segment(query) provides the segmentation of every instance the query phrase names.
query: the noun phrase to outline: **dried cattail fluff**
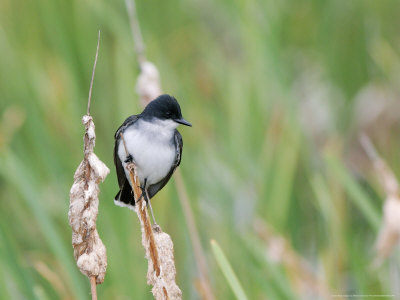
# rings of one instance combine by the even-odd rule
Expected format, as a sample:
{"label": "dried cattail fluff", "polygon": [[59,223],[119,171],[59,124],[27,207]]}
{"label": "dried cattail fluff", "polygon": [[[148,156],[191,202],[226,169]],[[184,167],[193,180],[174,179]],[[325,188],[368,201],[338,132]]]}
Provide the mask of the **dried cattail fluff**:
{"label": "dried cattail fluff", "polygon": [[161,94],[162,94],[160,82],[160,76],[158,71],[155,65],[150,62],[146,61],[140,64],[141,72],[137,79],[136,90],[140,98],[141,105],[144,107],[151,101],[156,98]]}
{"label": "dried cattail fluff", "polygon": [[[152,229],[144,200],[136,198],[141,192],[138,179],[136,175],[134,164],[128,164],[127,167],[130,173],[130,180],[134,192],[136,204],[135,209],[141,224],[142,240],[142,244],[145,249],[145,256],[148,261],[147,283],[153,286],[152,291],[154,298],[158,300],[172,299],[177,300],[182,300],[182,295],[181,291],[175,282],[176,272],[173,251],[173,243],[169,235],[163,232],[158,225],[154,226],[154,230]],[[122,133],[120,138],[123,139]]]}
{"label": "dried cattail fluff", "polygon": [[[173,243],[169,235],[165,233],[160,230],[153,231],[154,235],[155,243],[157,246],[160,263],[160,274],[158,277],[154,268],[154,264],[148,259],[148,264],[147,283],[153,286],[152,291],[155,299],[173,299],[175,300],[182,299],[182,293],[178,286],[176,285],[175,280],[176,272],[174,259],[173,252]],[[145,246],[146,250],[146,258],[149,258],[149,248]],[[142,242],[145,243],[145,239],[143,236]],[[168,295],[168,298],[165,296]]]}
{"label": "dried cattail fluff", "polygon": [[74,182],[70,191],[69,222],[72,228],[72,243],[74,250],[74,255],[77,265],[81,272],[89,278],[93,276],[96,277],[96,283],[101,284],[104,280],[107,264],[106,249],[99,236],[96,227],[96,221],[98,213],[98,206],[99,202],[98,197],[99,191],[98,184],[105,179],[109,172],[107,166],[92,152],[95,145],[95,128],[93,120],[91,116],[85,115],[82,121],[85,126],[84,147],[84,159],[80,164],[74,175]]}

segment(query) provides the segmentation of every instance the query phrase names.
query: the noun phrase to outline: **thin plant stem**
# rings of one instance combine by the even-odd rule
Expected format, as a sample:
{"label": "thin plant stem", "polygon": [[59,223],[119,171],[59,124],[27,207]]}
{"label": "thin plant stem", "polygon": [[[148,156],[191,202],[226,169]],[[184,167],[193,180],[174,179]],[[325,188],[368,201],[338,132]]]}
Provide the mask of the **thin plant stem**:
{"label": "thin plant stem", "polygon": [[205,255],[203,249],[201,245],[200,239],[192,210],[190,206],[189,199],[183,180],[181,173],[178,168],[175,173],[174,177],[179,199],[183,210],[186,223],[187,223],[190,236],[190,240],[193,248],[196,259],[199,272],[201,291],[204,299],[210,300],[215,299],[212,291],[211,286],[208,280],[207,272],[207,263]]}
{"label": "thin plant stem", "polygon": [[90,115],[90,111],[91,99],[93,83],[94,79],[95,71],[97,63],[98,55],[99,51],[100,35],[100,29],[98,32],[98,36],[97,47],[96,52],[95,59],[93,67],[91,80],[89,92],[88,98],[87,115]]}
{"label": "thin plant stem", "polygon": [[136,52],[138,61],[139,65],[140,67],[142,63],[146,61],[145,54],[145,48],[140,28],[136,12],[136,8],[135,1],[133,0],[125,0],[125,2],[129,18],[131,29],[132,35],[134,42],[134,51]]}
{"label": "thin plant stem", "polygon": [[378,155],[376,150],[368,136],[364,133],[362,133],[359,138],[360,142],[364,149],[371,161],[375,162],[376,161],[379,159],[379,155]]}
{"label": "thin plant stem", "polygon": [[[142,205],[144,197],[138,197],[138,195],[141,195],[140,183],[137,177],[136,172],[136,166],[134,163],[130,163],[125,167],[129,170],[131,185],[134,192],[135,202],[135,206],[137,206],[138,214],[144,225],[144,229],[146,237],[149,242],[150,257],[153,263],[154,270],[156,271],[156,275],[159,276],[160,274],[160,264],[159,260],[157,247],[155,241],[154,235],[149,218],[146,207],[146,205]],[[122,133],[121,131],[120,136],[123,143],[126,154],[128,157],[129,153]]]}
{"label": "thin plant stem", "polygon": [[[175,262],[173,254],[173,243],[169,235],[161,230],[161,226],[155,225],[151,226],[150,219],[147,209],[146,201],[140,195],[142,193],[134,162],[130,162],[125,166],[129,173],[132,190],[134,194],[135,210],[140,221],[142,236],[142,244],[145,250],[148,263],[147,283],[153,286],[152,291],[153,295],[156,300],[167,300],[171,299],[178,300],[182,300],[182,292],[176,284],[175,279],[176,273]],[[126,154],[129,155],[122,132],[120,134]]]}
{"label": "thin plant stem", "polygon": [[91,276],[90,279],[91,288],[91,292],[92,300],[97,300],[96,282],[96,278],[95,276]]}
{"label": "thin plant stem", "polygon": [[98,213],[98,197],[99,191],[98,184],[103,181],[110,171],[105,164],[97,158],[93,150],[95,143],[95,127],[93,119],[90,115],[90,103],[96,66],[99,52],[100,32],[99,30],[96,53],[93,69],[88,100],[87,115],[83,116],[82,121],[85,127],[84,142],[84,158],[74,174],[74,182],[70,191],[70,203],[68,215],[69,222],[72,228],[72,243],[74,250],[74,255],[77,265],[81,272],[87,276],[90,282],[92,299],[97,299],[96,285],[103,283],[107,265],[106,249],[99,236],[96,225],[96,221]]}

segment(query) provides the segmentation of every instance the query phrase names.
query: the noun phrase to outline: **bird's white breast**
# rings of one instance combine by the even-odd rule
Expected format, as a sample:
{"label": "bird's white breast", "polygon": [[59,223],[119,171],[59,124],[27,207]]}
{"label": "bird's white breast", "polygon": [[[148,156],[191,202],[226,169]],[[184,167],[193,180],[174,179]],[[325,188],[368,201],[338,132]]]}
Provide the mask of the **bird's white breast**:
{"label": "bird's white breast", "polygon": [[[123,133],[124,139],[128,150],[137,166],[137,170],[140,183],[143,184],[146,177],[147,179],[147,186],[157,183],[167,175],[175,159],[176,154],[175,145],[173,141],[174,135],[174,130],[177,124],[171,120],[165,121],[148,122],[143,120],[138,120],[136,123],[126,129]],[[125,150],[122,139],[118,147],[118,154],[124,168],[127,177],[129,177],[125,161],[127,156]]]}

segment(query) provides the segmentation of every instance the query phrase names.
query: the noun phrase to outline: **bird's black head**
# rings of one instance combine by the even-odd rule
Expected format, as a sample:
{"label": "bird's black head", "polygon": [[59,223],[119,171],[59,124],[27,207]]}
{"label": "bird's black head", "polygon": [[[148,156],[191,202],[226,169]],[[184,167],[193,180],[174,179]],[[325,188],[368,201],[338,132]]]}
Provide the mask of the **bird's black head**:
{"label": "bird's black head", "polygon": [[169,95],[165,94],[161,95],[147,105],[141,115],[145,119],[149,120],[155,118],[162,120],[172,120],[178,123],[188,126],[193,126],[182,117],[181,110],[179,104],[175,98]]}

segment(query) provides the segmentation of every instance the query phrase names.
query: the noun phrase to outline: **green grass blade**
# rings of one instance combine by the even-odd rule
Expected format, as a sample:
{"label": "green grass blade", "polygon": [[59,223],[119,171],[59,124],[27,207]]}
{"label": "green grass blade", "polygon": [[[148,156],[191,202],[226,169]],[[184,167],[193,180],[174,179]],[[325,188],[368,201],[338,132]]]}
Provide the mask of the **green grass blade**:
{"label": "green grass blade", "polygon": [[[2,287],[2,292],[0,295],[0,299],[4,299],[9,298],[14,299],[22,297],[26,297],[30,299],[38,299],[33,292],[34,288],[34,283],[31,277],[31,273],[25,268],[21,267],[22,263],[20,257],[18,257],[18,252],[13,240],[9,233],[4,228],[2,221],[0,221],[0,264],[1,268],[0,273],[0,287]],[[7,281],[12,282],[13,287],[7,293]]]}
{"label": "green grass blade", "polygon": [[372,201],[365,191],[362,190],[360,186],[356,183],[354,179],[347,171],[341,162],[337,158],[329,156],[325,158],[329,168],[340,181],[343,185],[350,197],[350,198],[358,208],[363,214],[368,222],[370,223],[371,227],[378,231],[381,223],[379,213],[372,204]]}
{"label": "green grass blade", "polygon": [[248,299],[237,277],[232,268],[223,251],[216,241],[215,240],[211,240],[211,244],[214,256],[217,261],[218,264],[225,277],[232,289],[236,297],[241,300],[246,300]]}

